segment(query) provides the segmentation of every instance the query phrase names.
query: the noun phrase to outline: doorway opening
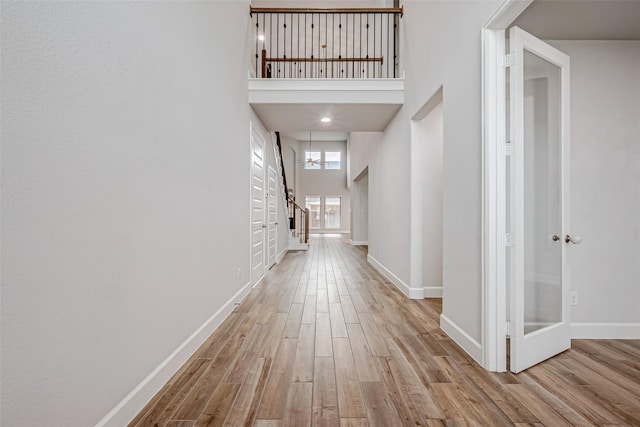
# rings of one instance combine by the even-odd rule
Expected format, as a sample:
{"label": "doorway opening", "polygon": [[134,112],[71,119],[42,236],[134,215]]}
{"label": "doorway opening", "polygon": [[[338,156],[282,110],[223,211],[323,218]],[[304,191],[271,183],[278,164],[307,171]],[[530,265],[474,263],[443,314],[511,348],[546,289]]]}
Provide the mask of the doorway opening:
{"label": "doorway opening", "polygon": [[[565,248],[552,237],[562,234],[568,217],[564,204],[566,184],[562,160],[568,159],[568,69],[568,57],[540,40],[517,28],[507,30],[532,1],[506,3],[483,29],[483,108],[484,112],[483,233],[483,326],[482,330],[483,364],[489,370],[503,371],[507,369],[507,337],[509,341],[510,370],[519,371],[571,346],[566,296],[568,282],[564,274]],[[560,321],[552,325],[530,321],[525,331],[525,304],[531,316],[536,309],[541,272],[536,270],[544,257],[545,247],[556,256],[552,266],[559,258],[558,287],[561,291]],[[539,209],[547,210],[541,216],[558,226],[551,233],[536,214]],[[549,78],[551,70],[545,74],[545,63],[560,70],[561,78]],[[557,121],[562,113],[555,135],[547,139],[550,122]],[[556,86],[553,95],[549,95],[549,81],[562,81],[562,86]],[[535,162],[547,165],[536,178]],[[547,326],[557,332],[547,337]],[[541,344],[562,342],[549,348]],[[553,150],[547,143],[555,137]],[[555,188],[543,185],[544,182],[555,184]],[[540,345],[534,350],[533,341]],[[531,330],[535,323],[537,331]]]}
{"label": "doorway opening", "polygon": [[426,298],[443,298],[443,91],[442,86],[413,117],[411,123],[411,258],[410,269],[412,290]]}
{"label": "doorway opening", "polygon": [[351,197],[351,244],[358,246],[368,246],[368,227],[369,210],[368,205],[369,183],[368,165],[354,180],[352,184]]}

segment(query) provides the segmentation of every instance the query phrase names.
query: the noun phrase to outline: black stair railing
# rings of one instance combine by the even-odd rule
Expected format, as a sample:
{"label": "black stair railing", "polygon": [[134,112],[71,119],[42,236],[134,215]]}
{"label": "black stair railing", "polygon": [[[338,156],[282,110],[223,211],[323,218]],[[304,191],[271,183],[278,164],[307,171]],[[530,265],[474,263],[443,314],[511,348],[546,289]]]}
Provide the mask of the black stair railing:
{"label": "black stair railing", "polygon": [[310,213],[308,208],[303,208],[296,203],[292,198],[288,198],[288,204],[290,224],[290,231],[295,238],[301,243],[308,243],[310,230],[309,229],[309,217]]}
{"label": "black stair railing", "polygon": [[280,159],[280,163],[282,174],[283,183],[285,195],[285,197],[288,201],[289,194],[288,196],[288,189],[285,170],[283,158],[281,142],[280,134],[281,133],[276,131],[275,133],[276,137],[276,142],[279,154]]}
{"label": "black stair railing", "polygon": [[309,236],[309,209],[303,208],[296,203],[294,198],[289,195],[289,190],[287,184],[283,158],[281,140],[279,132],[275,132],[276,138],[276,143],[280,160],[285,198],[287,202],[287,207],[290,231],[291,235],[297,239],[301,243],[308,244]]}
{"label": "black stair railing", "polygon": [[351,8],[329,9],[289,8],[259,8],[251,7],[250,11],[255,47],[252,57],[253,70],[257,78],[399,78],[398,64],[399,58],[399,23],[403,13],[403,8]]}

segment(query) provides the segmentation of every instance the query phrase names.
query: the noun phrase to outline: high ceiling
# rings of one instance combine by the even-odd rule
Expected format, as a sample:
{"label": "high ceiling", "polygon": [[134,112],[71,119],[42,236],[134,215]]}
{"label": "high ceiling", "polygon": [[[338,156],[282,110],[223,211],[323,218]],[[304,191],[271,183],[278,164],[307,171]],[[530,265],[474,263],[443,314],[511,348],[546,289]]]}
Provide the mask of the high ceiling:
{"label": "high ceiling", "polygon": [[517,18],[514,24],[541,39],[554,40],[640,40],[640,0],[536,0]]}
{"label": "high ceiling", "polygon": [[[308,132],[313,131],[315,141],[317,132],[325,132],[324,140],[344,140],[343,135],[350,131],[382,131],[400,108],[403,102],[390,101],[379,96],[387,91],[379,91],[375,103],[362,97],[367,91],[349,92],[350,88],[346,87],[338,90],[309,92],[299,91],[299,95],[283,96],[275,93],[275,103],[270,96],[251,100],[252,107],[269,130],[279,130],[292,139],[303,140],[308,139]],[[553,40],[640,40],[640,0],[535,0],[517,19],[514,24],[542,39]],[[327,116],[333,118],[331,123],[321,123],[320,118]],[[346,83],[350,85],[363,82],[351,81]],[[261,91],[252,91],[261,96]]]}
{"label": "high ceiling", "polygon": [[[400,108],[400,105],[388,104],[343,104],[317,103],[303,104],[288,103],[284,104],[251,104],[254,110],[268,129],[286,132],[306,132],[311,131],[316,132],[339,131],[343,132],[354,131],[382,131]],[[319,120],[323,117],[331,117],[331,123],[324,123]]]}
{"label": "high ceiling", "polygon": [[[249,102],[268,130],[287,132],[317,132],[382,131],[404,103],[404,81],[400,79],[251,79],[249,83]],[[329,122],[322,122],[321,118],[329,118]]]}
{"label": "high ceiling", "polygon": [[299,141],[309,141],[310,139],[313,141],[346,141],[348,138],[348,132],[344,132],[336,131],[338,132],[324,131],[307,131],[305,132],[281,132],[281,135],[286,138]]}

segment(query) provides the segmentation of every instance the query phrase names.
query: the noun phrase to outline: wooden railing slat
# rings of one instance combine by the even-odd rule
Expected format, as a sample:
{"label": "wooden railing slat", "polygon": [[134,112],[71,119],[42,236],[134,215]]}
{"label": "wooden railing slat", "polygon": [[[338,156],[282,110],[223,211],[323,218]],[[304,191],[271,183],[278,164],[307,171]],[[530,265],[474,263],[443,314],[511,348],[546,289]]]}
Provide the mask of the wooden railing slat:
{"label": "wooden railing slat", "polygon": [[344,13],[394,13],[403,15],[403,7],[397,8],[280,8],[258,7],[250,6],[250,14],[257,13],[337,13],[335,14]]}

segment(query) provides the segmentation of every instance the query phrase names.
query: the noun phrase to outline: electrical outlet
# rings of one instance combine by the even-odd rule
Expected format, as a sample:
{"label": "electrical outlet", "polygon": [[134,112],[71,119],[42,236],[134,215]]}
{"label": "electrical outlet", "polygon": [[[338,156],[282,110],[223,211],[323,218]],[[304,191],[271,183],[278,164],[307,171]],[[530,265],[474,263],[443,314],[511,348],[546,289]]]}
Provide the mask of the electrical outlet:
{"label": "electrical outlet", "polygon": [[238,276],[238,280],[241,280],[242,271],[241,268],[238,268],[237,271]]}
{"label": "electrical outlet", "polygon": [[570,305],[573,306],[578,306],[578,292],[574,291],[570,293]]}

